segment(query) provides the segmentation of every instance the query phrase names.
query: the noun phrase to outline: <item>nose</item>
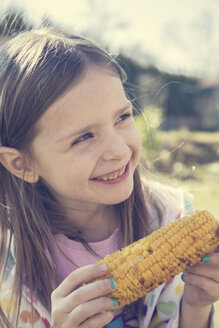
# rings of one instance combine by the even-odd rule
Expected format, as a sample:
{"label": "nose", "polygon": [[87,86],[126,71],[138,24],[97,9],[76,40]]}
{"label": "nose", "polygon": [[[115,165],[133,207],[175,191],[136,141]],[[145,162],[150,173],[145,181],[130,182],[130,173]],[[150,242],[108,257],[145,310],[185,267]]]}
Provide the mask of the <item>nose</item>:
{"label": "nose", "polygon": [[124,136],[120,136],[119,134],[114,133],[114,134],[107,138],[103,143],[103,151],[102,158],[104,161],[119,160],[123,160],[129,157],[130,149],[124,138]]}

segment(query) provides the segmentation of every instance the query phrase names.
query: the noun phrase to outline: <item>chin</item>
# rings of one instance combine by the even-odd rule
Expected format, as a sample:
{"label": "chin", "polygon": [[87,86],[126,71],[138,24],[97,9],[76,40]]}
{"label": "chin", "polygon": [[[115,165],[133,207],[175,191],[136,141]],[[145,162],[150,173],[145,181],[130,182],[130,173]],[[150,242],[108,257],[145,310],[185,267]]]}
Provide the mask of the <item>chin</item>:
{"label": "chin", "polygon": [[125,201],[131,196],[133,189],[131,190],[130,191],[123,194],[117,195],[117,198],[116,195],[112,198],[108,204],[109,205],[115,205],[121,203]]}

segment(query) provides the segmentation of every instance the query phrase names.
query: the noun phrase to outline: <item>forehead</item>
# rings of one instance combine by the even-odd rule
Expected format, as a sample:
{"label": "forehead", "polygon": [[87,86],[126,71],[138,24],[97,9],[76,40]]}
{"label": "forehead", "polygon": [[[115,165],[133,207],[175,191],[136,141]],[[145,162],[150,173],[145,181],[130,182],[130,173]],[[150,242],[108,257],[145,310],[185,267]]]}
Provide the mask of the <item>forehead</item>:
{"label": "forehead", "polygon": [[91,111],[94,119],[96,114],[106,113],[108,108],[117,109],[123,106],[126,98],[121,80],[117,74],[110,70],[97,67],[87,69],[77,82],[71,85],[67,91],[53,103],[41,117],[38,122],[38,133],[46,128],[48,133],[49,127],[58,128],[64,123],[68,123],[68,122],[87,119]]}

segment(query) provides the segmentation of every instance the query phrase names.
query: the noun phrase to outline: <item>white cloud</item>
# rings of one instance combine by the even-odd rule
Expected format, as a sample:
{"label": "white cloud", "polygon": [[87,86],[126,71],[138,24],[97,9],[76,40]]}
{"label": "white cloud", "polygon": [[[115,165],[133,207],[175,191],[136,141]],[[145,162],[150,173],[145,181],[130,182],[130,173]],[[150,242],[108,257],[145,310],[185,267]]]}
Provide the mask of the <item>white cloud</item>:
{"label": "white cloud", "polygon": [[37,24],[41,23],[42,17],[46,14],[55,21],[65,26],[71,26],[76,32],[80,33],[86,30],[92,32],[94,36],[98,37],[102,36],[105,41],[112,45],[113,49],[126,48],[133,49],[133,45],[138,45],[139,49],[143,50],[152,58],[162,66],[166,65],[167,69],[178,71],[184,70],[188,73],[201,72],[206,75],[219,75],[219,64],[215,54],[218,53],[219,9],[219,2],[206,0],[186,0],[182,1],[168,0],[134,0],[54,0],[2,0],[1,8],[4,10],[10,5],[16,5],[20,8],[24,9],[29,19]]}

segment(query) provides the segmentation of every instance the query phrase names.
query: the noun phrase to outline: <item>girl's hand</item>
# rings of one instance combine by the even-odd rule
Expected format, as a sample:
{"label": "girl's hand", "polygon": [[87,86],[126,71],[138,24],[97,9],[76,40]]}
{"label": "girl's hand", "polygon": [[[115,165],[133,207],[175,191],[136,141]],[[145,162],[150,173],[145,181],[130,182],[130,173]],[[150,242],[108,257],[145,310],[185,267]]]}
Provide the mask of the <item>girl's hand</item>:
{"label": "girl's hand", "polygon": [[219,300],[219,249],[217,249],[204,257],[203,262],[197,264],[191,267],[187,270],[184,273],[183,281],[185,282],[184,293],[183,297],[185,302],[189,305],[195,308],[208,306],[218,300]]}
{"label": "girl's hand", "polygon": [[101,280],[88,284],[84,284],[91,280],[106,274],[108,269],[104,264],[95,264],[80,268],[74,271],[53,291],[51,299],[52,301],[52,328],[86,328],[90,327],[101,328],[113,320],[113,314],[112,310],[116,309],[116,300],[106,296],[115,289],[115,282],[108,279]]}

